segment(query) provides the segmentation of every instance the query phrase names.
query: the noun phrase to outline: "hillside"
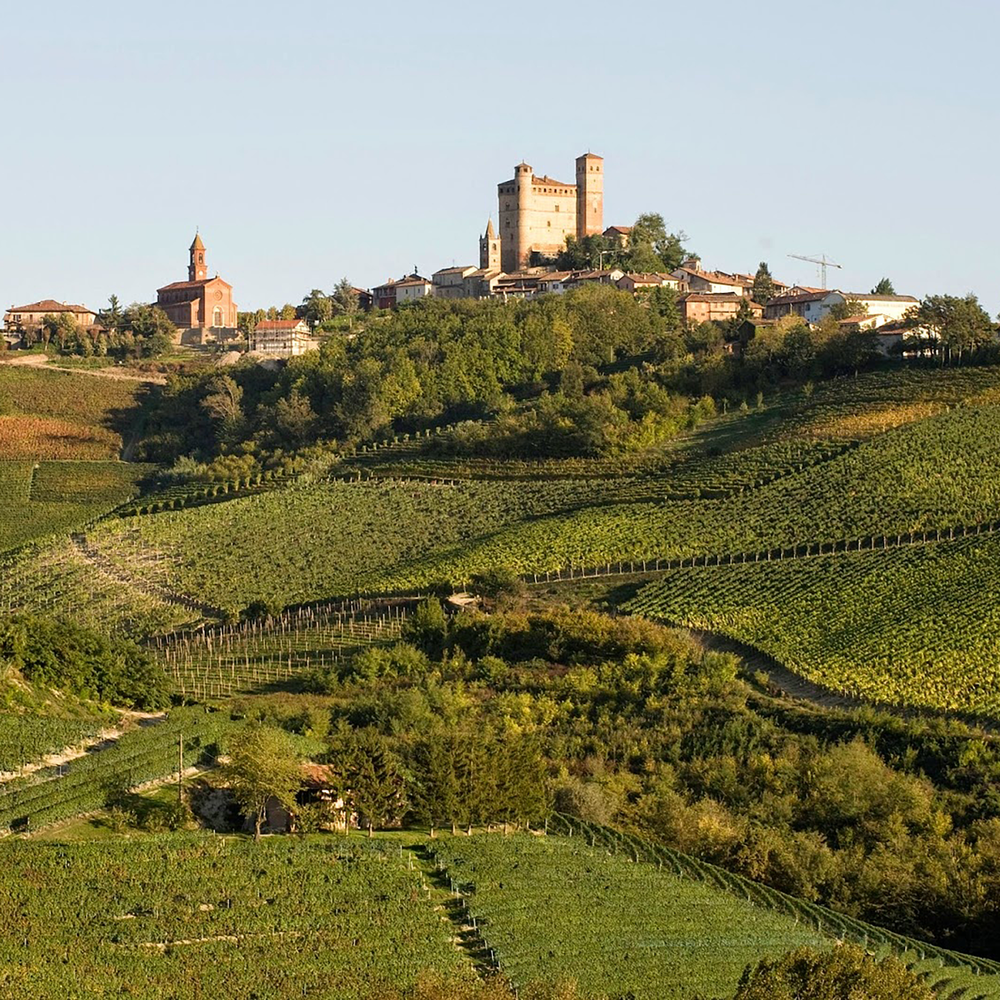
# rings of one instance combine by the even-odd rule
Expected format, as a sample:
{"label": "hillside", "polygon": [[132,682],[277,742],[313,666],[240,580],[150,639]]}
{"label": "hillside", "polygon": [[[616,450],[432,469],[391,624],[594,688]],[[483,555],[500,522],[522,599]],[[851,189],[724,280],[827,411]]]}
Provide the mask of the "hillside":
{"label": "hillside", "polygon": [[[85,613],[118,621],[128,628],[181,624],[202,608],[235,612],[257,600],[279,607],[361,593],[412,592],[447,583],[462,588],[476,574],[503,566],[533,581],[569,572],[668,571],[647,599],[629,606],[687,624],[717,629],[766,650],[790,667],[840,691],[904,704],[994,711],[989,678],[968,667],[974,661],[989,673],[990,619],[960,594],[989,592],[989,559],[977,562],[975,587],[965,579],[932,604],[956,608],[940,618],[918,597],[928,588],[906,570],[887,625],[885,604],[861,601],[853,612],[839,589],[848,577],[823,581],[826,566],[856,567],[876,591],[913,560],[938,583],[964,574],[937,540],[973,535],[988,554],[1000,517],[1000,495],[995,477],[983,473],[1000,462],[1000,374],[992,368],[902,371],[825,382],[811,393],[792,393],[759,410],[722,417],[617,474],[607,460],[484,462],[448,456],[448,435],[346,455],[324,473],[218,498],[224,502],[104,520],[73,546],[58,543],[10,568],[8,577],[15,600],[34,607],[36,566],[45,563],[45,598],[86,588]],[[799,600],[760,614],[792,586]],[[838,628],[851,648],[836,653]],[[807,639],[825,621],[825,639]],[[740,602],[758,610],[737,615]],[[913,673],[896,668],[905,659]]]}
{"label": "hillside", "polygon": [[150,473],[152,467],[119,462],[124,449],[138,431],[142,398],[147,388],[140,382],[50,369],[41,366],[0,363],[0,500],[5,514],[0,524],[0,552],[51,534],[64,533],[107,513],[138,491],[138,482]]}

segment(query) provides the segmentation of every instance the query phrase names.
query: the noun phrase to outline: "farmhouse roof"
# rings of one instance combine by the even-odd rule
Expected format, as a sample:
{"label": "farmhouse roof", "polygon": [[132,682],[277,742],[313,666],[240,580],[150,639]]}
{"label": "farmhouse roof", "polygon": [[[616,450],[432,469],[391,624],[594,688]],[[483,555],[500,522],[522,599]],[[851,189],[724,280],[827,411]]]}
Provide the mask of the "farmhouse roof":
{"label": "farmhouse roof", "polygon": [[707,293],[691,292],[680,296],[680,301],[708,302],[749,301],[739,294],[730,292],[722,293]]}
{"label": "farmhouse roof", "polygon": [[913,296],[907,295],[888,295],[845,292],[839,292],[849,299],[862,301],[881,302],[918,302],[918,299]]}
{"label": "farmhouse roof", "polygon": [[85,306],[59,302],[52,299],[45,299],[28,305],[10,306],[10,312],[40,312],[49,313],[72,312],[83,312],[97,315],[94,311]]}
{"label": "farmhouse roof", "polygon": [[708,272],[684,266],[682,266],[677,269],[688,274],[697,277],[715,284],[725,284],[743,287],[744,281],[730,275],[717,271]]}

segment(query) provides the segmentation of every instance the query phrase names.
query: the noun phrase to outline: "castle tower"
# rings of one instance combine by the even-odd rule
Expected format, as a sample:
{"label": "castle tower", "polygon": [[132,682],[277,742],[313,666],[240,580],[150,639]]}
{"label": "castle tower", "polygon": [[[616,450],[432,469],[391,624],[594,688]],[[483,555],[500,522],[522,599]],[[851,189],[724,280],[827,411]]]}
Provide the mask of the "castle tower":
{"label": "castle tower", "polygon": [[503,270],[508,273],[519,270],[526,266],[530,254],[531,234],[530,217],[532,202],[533,168],[522,161],[515,169],[514,180],[515,208],[512,237],[504,248],[504,263]]}
{"label": "castle tower", "polygon": [[484,234],[479,240],[479,265],[481,269],[501,269],[501,242],[494,229],[492,218],[490,218]]}
{"label": "castle tower", "polygon": [[193,282],[207,279],[207,267],[205,261],[206,248],[200,236],[196,231],[196,235],[189,249],[189,257],[188,280]]}
{"label": "castle tower", "polygon": [[577,238],[582,239],[587,236],[603,233],[603,158],[597,154],[588,153],[576,158],[576,191],[577,203],[576,216]]}

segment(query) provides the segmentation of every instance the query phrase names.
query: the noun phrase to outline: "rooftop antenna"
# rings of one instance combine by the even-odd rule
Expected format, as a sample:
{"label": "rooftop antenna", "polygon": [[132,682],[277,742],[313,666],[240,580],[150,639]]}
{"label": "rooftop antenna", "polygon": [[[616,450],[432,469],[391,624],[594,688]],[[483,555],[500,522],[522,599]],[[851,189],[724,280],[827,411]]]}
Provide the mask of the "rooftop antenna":
{"label": "rooftop antenna", "polygon": [[823,253],[817,255],[811,256],[792,254],[788,254],[788,257],[812,263],[817,265],[821,281],[821,289],[827,290],[827,267],[842,269],[842,265],[831,260]]}

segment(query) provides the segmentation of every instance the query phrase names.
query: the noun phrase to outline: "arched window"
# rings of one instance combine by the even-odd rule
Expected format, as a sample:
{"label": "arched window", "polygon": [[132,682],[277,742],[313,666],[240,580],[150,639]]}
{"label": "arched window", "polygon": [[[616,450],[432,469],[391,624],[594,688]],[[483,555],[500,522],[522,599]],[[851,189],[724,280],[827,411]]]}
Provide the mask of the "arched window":
{"label": "arched window", "polygon": [[212,326],[219,328],[224,327],[224,314],[221,306],[216,306],[213,312],[213,317]]}

